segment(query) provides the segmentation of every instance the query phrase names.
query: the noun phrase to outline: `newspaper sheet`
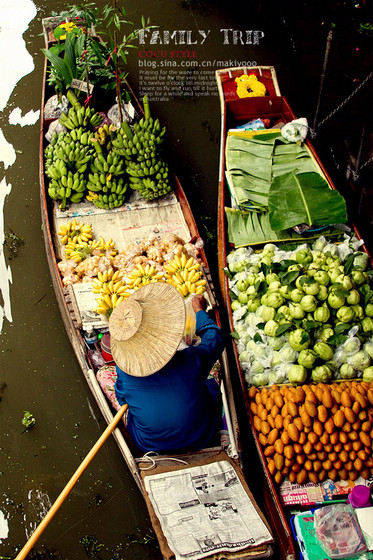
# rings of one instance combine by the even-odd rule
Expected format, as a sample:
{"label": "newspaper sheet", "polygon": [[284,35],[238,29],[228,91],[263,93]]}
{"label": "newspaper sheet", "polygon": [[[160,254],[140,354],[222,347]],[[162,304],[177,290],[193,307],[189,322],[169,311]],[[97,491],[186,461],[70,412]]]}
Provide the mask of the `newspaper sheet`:
{"label": "newspaper sheet", "polygon": [[226,551],[233,552],[267,543],[274,540],[243,487],[232,465],[227,461],[218,461],[210,464],[145,477],[145,487],[170,548],[174,552],[176,560],[188,559],[193,560],[201,559],[211,554]]}
{"label": "newspaper sheet", "polygon": [[[131,243],[154,237],[162,238],[165,234],[172,233],[176,234],[186,242],[190,241],[190,233],[179,203],[176,197],[173,193],[158,200],[150,201],[143,199],[135,192],[131,199],[120,208],[108,210],[97,208],[92,203],[84,202],[72,205],[67,211],[63,212],[56,206],[56,231],[58,231],[61,224],[75,218],[80,223],[91,224],[95,238],[102,236],[107,240],[111,237],[115,242],[117,251],[122,251]],[[59,238],[58,241],[61,258],[63,253]]]}
{"label": "newspaper sheet", "polygon": [[92,292],[92,283],[79,283],[73,285],[73,289],[80,315],[83,330],[90,327],[95,328],[103,328],[108,326],[108,320],[106,315],[99,314],[92,310],[98,305],[96,299],[98,295]]}

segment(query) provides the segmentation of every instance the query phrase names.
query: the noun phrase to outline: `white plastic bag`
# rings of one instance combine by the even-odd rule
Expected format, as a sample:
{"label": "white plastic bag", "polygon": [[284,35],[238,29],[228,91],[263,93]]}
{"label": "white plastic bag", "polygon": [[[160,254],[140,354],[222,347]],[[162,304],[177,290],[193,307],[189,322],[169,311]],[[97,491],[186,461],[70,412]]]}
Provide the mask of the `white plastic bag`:
{"label": "white plastic bag", "polygon": [[63,112],[67,113],[68,109],[69,102],[66,96],[62,96],[59,102],[57,95],[55,95],[48,99],[44,107],[44,119],[58,119],[61,115],[62,111]]}
{"label": "white plastic bag", "polygon": [[314,517],[315,533],[327,555],[333,559],[348,558],[352,556],[358,555],[367,550],[363,535],[357,520],[354,509],[349,504],[335,504],[319,508],[315,512]]}

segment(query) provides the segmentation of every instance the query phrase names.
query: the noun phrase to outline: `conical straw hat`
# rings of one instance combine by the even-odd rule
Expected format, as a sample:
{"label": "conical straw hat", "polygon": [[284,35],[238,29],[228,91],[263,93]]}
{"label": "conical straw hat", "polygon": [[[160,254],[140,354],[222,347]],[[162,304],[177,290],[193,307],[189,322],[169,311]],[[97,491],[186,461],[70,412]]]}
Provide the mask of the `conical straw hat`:
{"label": "conical straw hat", "polygon": [[147,376],[153,374],[167,364],[175,353],[181,341],[185,326],[185,305],[182,297],[176,289],[168,283],[156,282],[142,287],[133,293],[128,299],[117,305],[110,316],[109,325],[111,340],[111,351],[116,364],[125,372],[134,376]]}

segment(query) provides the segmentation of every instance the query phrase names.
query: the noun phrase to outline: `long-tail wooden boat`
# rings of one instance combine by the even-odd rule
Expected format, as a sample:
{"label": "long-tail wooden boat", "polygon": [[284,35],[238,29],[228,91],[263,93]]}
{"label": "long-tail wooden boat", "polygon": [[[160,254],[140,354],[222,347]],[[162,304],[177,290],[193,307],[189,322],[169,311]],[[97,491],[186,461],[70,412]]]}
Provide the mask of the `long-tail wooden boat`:
{"label": "long-tail wooden boat", "polygon": [[[100,316],[88,309],[88,314],[84,315],[74,286],[63,278],[59,265],[63,259],[63,249],[58,232],[62,224],[71,219],[92,225],[97,237],[109,235],[115,238],[118,250],[124,250],[125,244],[120,232],[126,232],[127,238],[134,242],[148,236],[151,231],[161,234],[168,229],[175,232],[195,250],[204,277],[207,281],[206,293],[215,321],[220,324],[219,311],[203,246],[197,249],[200,236],[190,207],[182,187],[177,178],[173,179],[173,192],[164,198],[166,202],[139,202],[139,196],[136,203],[127,202],[123,208],[102,210],[87,202],[68,204],[66,209],[61,210],[59,203],[48,196],[49,179],[46,174],[45,150],[48,143],[45,135],[51,122],[44,113],[46,102],[54,92],[48,81],[49,62],[46,58],[42,96],[40,143],[40,190],[43,231],[47,256],[54,289],[66,331],[82,372],[105,420],[108,424],[113,420],[114,411],[96,378],[97,369],[102,365],[96,354],[101,352],[100,344],[89,345],[84,338],[84,329],[88,328],[93,317],[94,327],[100,327]],[[240,473],[241,482],[256,509],[256,504],[242,475],[240,465],[241,449],[240,436],[226,352],[220,360],[220,382],[226,425],[225,435],[229,437],[215,447],[177,456],[176,460],[190,467],[226,460]],[[133,445],[123,423],[113,434],[121,453],[137,485],[147,502],[151,517],[156,519],[145,490],[145,479],[140,468],[150,466]],[[271,531],[258,509],[258,516],[269,535],[253,546],[253,541],[238,552],[227,552],[225,557],[246,559],[271,556],[273,552]],[[61,22],[61,17],[43,19],[46,50],[56,43],[52,32]],[[154,468],[151,473],[175,471],[175,457],[157,456],[154,460]],[[143,115],[143,110],[128,83],[124,85],[129,95],[135,121]],[[162,531],[156,530],[164,557],[173,558],[173,554],[164,538]],[[206,558],[217,558],[216,554],[212,552]],[[104,112],[108,109],[106,105],[97,109]],[[148,223],[141,221],[145,213]],[[88,292],[84,288],[85,298]],[[106,327],[105,320],[101,326]]]}
{"label": "long-tail wooden boat", "polygon": [[[237,208],[237,204],[227,179],[226,156],[226,148],[228,132],[256,119],[266,119],[284,124],[297,119],[285,97],[281,96],[275,69],[271,67],[243,67],[227,68],[216,71],[216,77],[221,109],[221,134],[219,176],[218,215],[218,243],[219,281],[222,295],[227,311],[232,332],[235,330],[233,318],[232,303],[227,266],[227,255],[236,248],[229,240],[226,212],[227,208]],[[233,350],[247,412],[248,420],[262,466],[262,480],[265,512],[275,533],[282,557],[288,559],[295,558],[300,553],[294,539],[294,533],[291,529],[290,512],[280,495],[279,485],[275,483],[273,474],[269,471],[267,458],[264,454],[264,448],[261,444],[258,431],[254,427],[254,415],[252,411],[248,385],[240,360],[236,342],[233,338]],[[267,93],[263,96],[240,97],[237,93],[237,77],[253,75],[266,86]],[[320,174],[324,177],[331,189],[335,189],[331,179],[310,142],[307,138],[304,144],[316,165]],[[302,509],[302,500],[288,503],[296,509]],[[354,223],[351,228],[357,238],[361,238]],[[265,242],[252,248],[260,250]],[[362,245],[362,250],[368,253],[366,246]],[[305,242],[300,239],[299,244]],[[276,243],[272,238],[271,242]]]}

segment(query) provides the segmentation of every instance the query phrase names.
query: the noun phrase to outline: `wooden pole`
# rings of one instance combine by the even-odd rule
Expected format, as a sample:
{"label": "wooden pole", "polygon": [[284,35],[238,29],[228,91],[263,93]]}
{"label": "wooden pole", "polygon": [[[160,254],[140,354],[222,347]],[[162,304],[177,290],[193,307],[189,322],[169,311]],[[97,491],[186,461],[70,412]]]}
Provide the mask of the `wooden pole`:
{"label": "wooden pole", "polygon": [[102,446],[106,441],[114,430],[128,408],[128,404],[124,404],[120,409],[85,458],[60,494],[50,509],[15,559],[16,560],[24,560],[60,507],[80,477]]}

